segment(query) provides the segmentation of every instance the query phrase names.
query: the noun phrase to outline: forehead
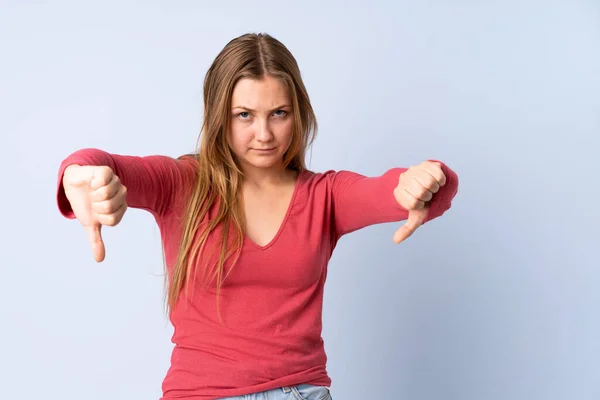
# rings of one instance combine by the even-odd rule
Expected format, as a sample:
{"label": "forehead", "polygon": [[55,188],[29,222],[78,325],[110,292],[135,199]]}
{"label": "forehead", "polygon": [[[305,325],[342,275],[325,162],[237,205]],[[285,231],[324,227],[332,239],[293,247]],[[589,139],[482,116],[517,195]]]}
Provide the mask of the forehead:
{"label": "forehead", "polygon": [[233,89],[231,106],[234,107],[242,106],[257,110],[268,110],[286,104],[290,104],[290,97],[286,85],[278,78],[268,76],[258,80],[247,78],[243,78],[238,81]]}

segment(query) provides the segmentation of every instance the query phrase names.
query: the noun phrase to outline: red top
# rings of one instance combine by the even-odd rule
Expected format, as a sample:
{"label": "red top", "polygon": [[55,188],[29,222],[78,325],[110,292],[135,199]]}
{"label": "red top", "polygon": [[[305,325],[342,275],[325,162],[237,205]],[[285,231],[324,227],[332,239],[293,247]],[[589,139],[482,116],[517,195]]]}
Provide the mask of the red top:
{"label": "red top", "polygon": [[[246,237],[240,258],[221,288],[220,307],[223,324],[218,321],[215,286],[201,289],[199,284],[187,297],[183,294],[170,315],[174,330],[171,366],[163,382],[163,399],[212,399],[240,395],[303,383],[330,386],[331,381],[326,370],[326,357],[322,336],[322,303],[328,263],[337,242],[341,236],[371,224],[406,220],[408,213],[394,200],[393,189],[398,185],[399,175],[407,168],[394,168],[377,177],[367,177],[348,171],[316,173],[306,171],[299,174],[288,210],[276,236],[265,246],[259,246]],[[181,218],[187,191],[194,182],[197,163],[191,156],[181,160],[165,156],[129,156],[112,154],[96,149],[81,149],[65,159],[59,168],[57,198],[60,211],[66,218],[75,218],[61,186],[64,169],[70,164],[110,166],[128,189],[127,202],[130,207],[147,209],[158,223],[165,252],[168,274],[172,272],[181,235]],[[434,195],[426,221],[439,217],[449,208],[458,188],[458,179],[455,173],[442,163],[447,183]],[[220,232],[212,232],[206,247],[220,241]]]}

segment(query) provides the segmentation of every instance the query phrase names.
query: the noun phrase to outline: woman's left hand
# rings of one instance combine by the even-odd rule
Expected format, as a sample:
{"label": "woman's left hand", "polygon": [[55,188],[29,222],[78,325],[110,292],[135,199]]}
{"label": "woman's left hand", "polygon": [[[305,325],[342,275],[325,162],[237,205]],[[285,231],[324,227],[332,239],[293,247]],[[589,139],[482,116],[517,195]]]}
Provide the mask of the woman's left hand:
{"label": "woman's left hand", "polygon": [[427,216],[430,202],[434,195],[446,182],[446,178],[438,162],[426,161],[418,165],[412,166],[400,175],[398,185],[394,190],[394,195],[399,204],[409,211],[407,221],[396,232],[393,239],[396,244],[400,243],[412,235],[416,229],[422,225]]}

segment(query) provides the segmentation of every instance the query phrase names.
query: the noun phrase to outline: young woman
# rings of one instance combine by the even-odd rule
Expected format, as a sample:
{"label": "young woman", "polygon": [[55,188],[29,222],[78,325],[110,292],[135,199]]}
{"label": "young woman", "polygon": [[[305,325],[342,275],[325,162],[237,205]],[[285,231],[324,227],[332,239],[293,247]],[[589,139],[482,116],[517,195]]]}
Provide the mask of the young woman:
{"label": "young woman", "polygon": [[407,238],[421,225],[445,213],[458,189],[458,176],[442,162],[430,160],[408,168],[393,168],[374,178],[347,171],[310,172],[305,166],[305,156],[318,127],[296,60],[283,44],[267,34],[245,34],[227,43],[208,70],[204,83],[204,118],[198,152],[175,158],[159,155],[141,157],[113,154],[97,149],[82,149],[68,156],[59,167],[57,199],[60,211],[65,217],[79,220],[87,232],[95,259],[99,262],[106,256],[100,227],[118,225],[128,206],[146,210],[154,216],[161,232],[168,282],[168,311],[174,330],[171,366],[163,382],[163,399],[331,399],[321,328],[323,292],[328,262],[339,239],[345,234],[373,224],[395,221],[406,221],[393,237],[397,244]]}

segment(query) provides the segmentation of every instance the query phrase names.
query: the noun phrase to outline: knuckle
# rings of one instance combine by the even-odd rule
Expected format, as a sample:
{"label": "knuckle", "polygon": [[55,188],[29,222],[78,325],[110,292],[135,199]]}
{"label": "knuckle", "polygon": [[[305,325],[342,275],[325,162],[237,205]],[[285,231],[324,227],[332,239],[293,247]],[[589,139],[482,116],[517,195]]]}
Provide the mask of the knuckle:
{"label": "knuckle", "polygon": [[428,186],[429,191],[436,193],[439,189],[439,186],[436,180],[432,177],[429,179]]}
{"label": "knuckle", "polygon": [[100,172],[100,174],[106,185],[112,178],[113,172],[111,168],[107,166],[102,166]]}
{"label": "knuckle", "polygon": [[109,175],[110,168],[106,166],[98,166],[96,171],[99,175],[104,176],[106,176],[108,173]]}
{"label": "knuckle", "polygon": [[95,192],[95,196],[98,201],[102,201],[107,199],[108,195],[108,189],[106,186],[102,186],[102,187],[96,190]]}
{"label": "knuckle", "polygon": [[106,215],[105,221],[106,221],[105,225],[110,226],[114,226],[118,223],[117,218],[115,214],[111,214],[107,216]]}
{"label": "knuckle", "polygon": [[106,214],[112,212],[112,204],[109,202],[103,202],[102,207],[102,211]]}
{"label": "knuckle", "polygon": [[96,203],[95,202],[94,209],[95,211],[100,214],[108,214],[112,212],[112,205],[110,201],[100,201]]}

